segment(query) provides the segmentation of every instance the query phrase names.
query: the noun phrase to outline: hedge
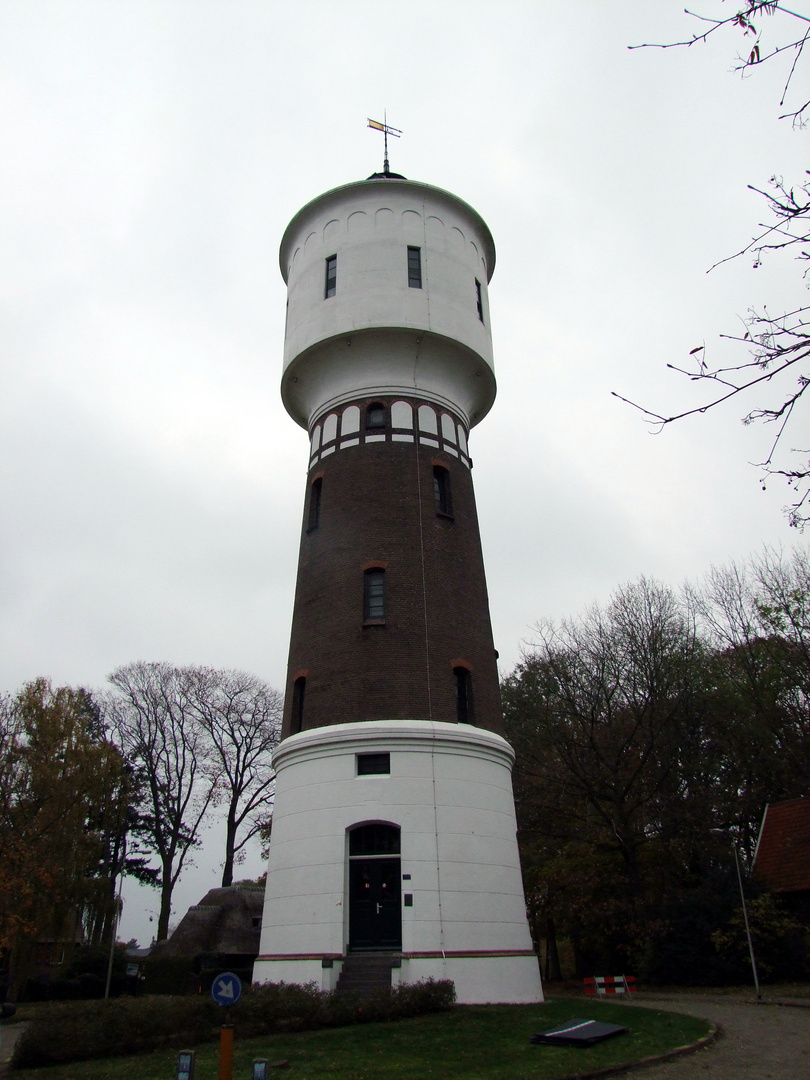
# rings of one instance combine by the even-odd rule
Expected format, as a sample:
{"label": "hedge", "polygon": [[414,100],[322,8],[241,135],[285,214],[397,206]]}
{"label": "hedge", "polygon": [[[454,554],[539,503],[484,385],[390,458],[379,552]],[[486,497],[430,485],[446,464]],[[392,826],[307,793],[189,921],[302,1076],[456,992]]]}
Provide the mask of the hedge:
{"label": "hedge", "polygon": [[[224,1012],[206,996],[171,997],[163,995],[100,1001],[55,1004],[32,1020],[15,1047],[11,1068],[29,1068],[74,1061],[129,1055],[170,1047],[183,1047],[217,1039]],[[428,980],[362,996],[319,991],[314,985],[267,984],[247,989],[229,1018],[242,1038],[287,1031],[299,1031],[374,1021],[387,1021],[449,1009],[456,1000],[453,982]]]}

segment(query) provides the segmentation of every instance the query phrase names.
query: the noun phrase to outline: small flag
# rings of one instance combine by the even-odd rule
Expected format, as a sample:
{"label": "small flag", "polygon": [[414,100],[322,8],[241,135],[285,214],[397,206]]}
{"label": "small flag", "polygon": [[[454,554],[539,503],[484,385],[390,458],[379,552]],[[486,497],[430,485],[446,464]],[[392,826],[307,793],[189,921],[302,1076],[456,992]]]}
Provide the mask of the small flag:
{"label": "small flag", "polygon": [[368,127],[383,132],[386,136],[390,134],[396,137],[400,137],[401,133],[401,129],[397,129],[387,124],[387,122],[381,122],[368,118]]}

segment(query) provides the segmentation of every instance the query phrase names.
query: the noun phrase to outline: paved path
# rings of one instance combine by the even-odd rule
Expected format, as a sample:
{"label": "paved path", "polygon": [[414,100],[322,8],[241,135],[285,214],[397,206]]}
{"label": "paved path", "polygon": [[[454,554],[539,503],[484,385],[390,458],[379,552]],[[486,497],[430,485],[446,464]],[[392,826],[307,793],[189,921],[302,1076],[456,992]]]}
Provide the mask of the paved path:
{"label": "paved path", "polygon": [[13,1022],[5,1021],[0,1023],[0,1080],[4,1080],[10,1073],[8,1062],[11,1058],[14,1046],[17,1040],[27,1025],[25,1022]]}
{"label": "paved path", "polygon": [[670,1061],[640,1069],[632,1075],[644,1080],[778,1080],[810,1080],[810,1008],[787,1005],[757,1004],[752,1000],[723,996],[684,994],[653,995],[643,994],[633,1004],[703,1017],[722,1028],[722,1036],[703,1050]]}

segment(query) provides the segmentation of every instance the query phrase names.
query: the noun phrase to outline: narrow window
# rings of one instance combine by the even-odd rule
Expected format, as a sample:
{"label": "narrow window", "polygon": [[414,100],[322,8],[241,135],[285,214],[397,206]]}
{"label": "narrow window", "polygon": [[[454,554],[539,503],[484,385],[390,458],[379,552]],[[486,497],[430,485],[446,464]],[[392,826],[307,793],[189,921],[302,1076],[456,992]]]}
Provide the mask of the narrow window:
{"label": "narrow window", "polygon": [[410,288],[422,289],[421,255],[421,249],[418,247],[411,247],[409,246],[407,250],[408,262],[408,284]]}
{"label": "narrow window", "polygon": [[334,296],[336,291],[336,278],[337,256],[336,254],[326,258],[325,269],[325,299]]}
{"label": "narrow window", "polygon": [[322,478],[318,477],[312,484],[310,490],[310,495],[307,531],[315,530],[319,524],[321,502],[322,482]]}
{"label": "narrow window", "polygon": [[390,753],[362,753],[357,755],[357,775],[383,775],[390,774]]}
{"label": "narrow window", "polygon": [[386,419],[386,411],[384,405],[377,403],[367,406],[365,425],[367,429],[377,429],[385,427]]}
{"label": "narrow window", "polygon": [[449,470],[440,465],[433,465],[433,477],[434,493],[437,513],[449,516],[452,516],[452,506],[450,488],[450,477]]}
{"label": "narrow window", "polygon": [[474,723],[472,697],[471,674],[467,668],[461,667],[454,667],[453,672],[455,684],[456,710],[457,722],[469,724]]}
{"label": "narrow window", "polygon": [[374,568],[364,571],[364,622],[382,622],[385,618],[385,573],[383,569]]}
{"label": "narrow window", "polygon": [[476,278],[475,282],[476,292],[476,301],[478,317],[483,324],[484,321],[482,294],[482,289],[480,281]]}
{"label": "narrow window", "polygon": [[291,725],[291,734],[299,733],[303,727],[303,716],[306,678],[302,676],[295,680],[293,687],[293,695]]}

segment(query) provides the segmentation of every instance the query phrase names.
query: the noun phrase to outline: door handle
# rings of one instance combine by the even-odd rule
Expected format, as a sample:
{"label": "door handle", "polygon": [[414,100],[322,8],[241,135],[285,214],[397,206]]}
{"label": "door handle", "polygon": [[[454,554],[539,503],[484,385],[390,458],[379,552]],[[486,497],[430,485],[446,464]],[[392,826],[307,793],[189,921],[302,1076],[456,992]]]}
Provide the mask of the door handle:
{"label": "door handle", "polygon": [[382,907],[381,903],[377,902],[376,905],[376,911],[377,915],[379,915],[382,909]]}

